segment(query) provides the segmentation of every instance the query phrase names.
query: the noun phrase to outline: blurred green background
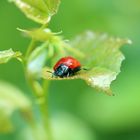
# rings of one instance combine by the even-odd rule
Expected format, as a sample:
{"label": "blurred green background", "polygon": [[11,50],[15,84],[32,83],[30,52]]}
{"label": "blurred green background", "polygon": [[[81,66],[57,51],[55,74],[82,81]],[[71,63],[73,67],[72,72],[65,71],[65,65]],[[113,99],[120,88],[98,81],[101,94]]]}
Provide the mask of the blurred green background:
{"label": "blurred green background", "polygon": [[[113,81],[112,88],[116,96],[112,97],[102,94],[100,94],[95,90],[89,87],[81,80],[67,81],[58,81],[52,82],[50,89],[49,101],[49,105],[53,122],[56,127],[56,134],[60,140],[140,140],[140,61],[140,46],[139,48],[140,40],[140,0],[104,0],[106,1],[98,0],[62,0],[58,14],[54,16],[50,24],[50,28],[55,32],[63,31],[63,34],[66,39],[72,38],[76,35],[88,29],[94,30],[95,31],[106,32],[112,35],[124,38],[130,38],[134,43],[130,46],[124,46],[122,50],[126,57],[126,60],[122,63],[121,72],[116,81]],[[14,5],[9,3],[5,0],[0,0],[0,50],[8,49],[11,48],[25,52],[27,46],[30,40],[28,38],[24,38],[16,29],[17,27],[24,28],[31,28],[39,26],[26,18]],[[0,65],[0,80],[9,82],[18,87],[31,98],[32,98],[30,91],[25,81],[21,64],[14,59],[7,64]],[[18,140],[18,132],[22,131],[22,120],[18,119],[14,133],[0,135],[0,140]]]}

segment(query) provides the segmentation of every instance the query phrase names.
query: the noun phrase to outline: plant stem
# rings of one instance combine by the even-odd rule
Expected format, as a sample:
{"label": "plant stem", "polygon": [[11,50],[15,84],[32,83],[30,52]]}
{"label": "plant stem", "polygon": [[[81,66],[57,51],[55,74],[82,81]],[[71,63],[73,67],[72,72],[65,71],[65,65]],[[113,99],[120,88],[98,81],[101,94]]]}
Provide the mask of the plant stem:
{"label": "plant stem", "polygon": [[51,129],[51,127],[49,119],[49,114],[48,99],[48,93],[49,81],[45,82],[45,87],[43,93],[44,91],[44,94],[42,98],[42,100],[39,105],[42,118],[42,120],[44,124],[45,129],[47,132],[48,136],[48,140],[53,140]]}
{"label": "plant stem", "polygon": [[27,51],[25,55],[25,73],[26,79],[30,86],[33,92],[35,97],[38,102],[38,105],[40,110],[40,114],[42,121],[41,119],[43,126],[44,124],[45,134],[45,138],[42,140],[53,140],[51,129],[49,118],[48,105],[48,95],[49,85],[49,81],[46,80],[41,83],[44,83],[40,85],[40,83],[29,74],[27,68],[28,68],[27,63],[28,58],[30,54],[33,50],[35,46],[36,40],[32,39],[31,43],[30,43]]}
{"label": "plant stem", "polygon": [[42,92],[38,92],[38,91],[35,84],[34,85],[35,81],[34,80],[28,77],[28,80],[32,90],[33,91],[37,101],[40,111],[41,118],[42,120],[41,119],[43,126],[44,124],[44,128],[47,136],[45,137],[49,139],[46,140],[53,140],[53,136],[52,135],[50,123],[49,119],[49,115],[48,102],[48,97],[49,83],[50,85],[49,81],[45,80],[43,83],[42,88]]}
{"label": "plant stem", "polygon": [[25,55],[25,59],[27,59],[27,58],[34,48],[35,46],[35,42],[37,42],[33,39],[32,39],[29,45]]}

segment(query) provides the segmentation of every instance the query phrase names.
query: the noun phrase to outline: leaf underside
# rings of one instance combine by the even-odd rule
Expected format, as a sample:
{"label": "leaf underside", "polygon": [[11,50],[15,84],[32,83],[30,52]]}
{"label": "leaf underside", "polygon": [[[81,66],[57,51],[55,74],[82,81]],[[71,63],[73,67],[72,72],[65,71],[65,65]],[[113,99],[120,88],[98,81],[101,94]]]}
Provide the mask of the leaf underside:
{"label": "leaf underside", "polygon": [[50,71],[50,68],[44,68],[43,71],[43,78],[47,79],[48,80],[59,80],[82,79],[86,81],[88,85],[94,87],[99,90],[103,91],[109,95],[113,95],[111,90],[110,87],[112,81],[115,80],[120,71],[121,64],[124,59],[125,58],[123,54],[121,53],[120,48],[122,45],[131,43],[130,40],[126,39],[114,38],[102,33],[96,33],[89,31],[88,31],[83,34],[77,37],[73,40],[70,43],[71,46],[77,50],[78,50],[84,54],[84,57],[78,57],[74,54],[71,52],[67,52],[66,54],[74,57],[80,61],[82,65],[82,67],[88,69],[85,71],[86,70],[81,70],[81,71],[75,74],[75,76],[64,78],[52,77],[52,74],[46,71]]}
{"label": "leaf underside", "polygon": [[17,7],[29,18],[36,22],[40,23],[41,24],[47,24],[50,20],[53,15],[56,14],[57,11],[60,3],[60,0],[33,0],[35,1],[31,0],[10,0],[8,1],[14,2]]}

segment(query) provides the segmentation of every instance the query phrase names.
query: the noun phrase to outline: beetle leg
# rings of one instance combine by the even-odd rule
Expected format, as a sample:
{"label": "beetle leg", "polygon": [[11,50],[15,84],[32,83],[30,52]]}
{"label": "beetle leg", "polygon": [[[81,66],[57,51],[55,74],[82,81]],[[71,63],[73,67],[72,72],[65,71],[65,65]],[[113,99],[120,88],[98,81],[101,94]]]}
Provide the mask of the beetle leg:
{"label": "beetle leg", "polygon": [[54,75],[52,74],[51,78],[54,78]]}
{"label": "beetle leg", "polygon": [[68,78],[70,75],[68,71],[67,76]]}

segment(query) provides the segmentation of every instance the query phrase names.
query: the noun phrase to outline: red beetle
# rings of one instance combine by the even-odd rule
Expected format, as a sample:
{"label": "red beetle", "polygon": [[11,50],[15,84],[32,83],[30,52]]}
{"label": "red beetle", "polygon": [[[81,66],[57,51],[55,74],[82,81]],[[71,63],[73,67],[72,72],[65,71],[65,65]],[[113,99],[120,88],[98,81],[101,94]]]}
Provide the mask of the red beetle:
{"label": "red beetle", "polygon": [[75,73],[81,70],[81,65],[79,61],[74,58],[70,56],[66,57],[64,57],[59,60],[55,65],[53,68],[54,69],[53,76],[57,76],[61,78],[66,77],[72,76],[76,74]]}

